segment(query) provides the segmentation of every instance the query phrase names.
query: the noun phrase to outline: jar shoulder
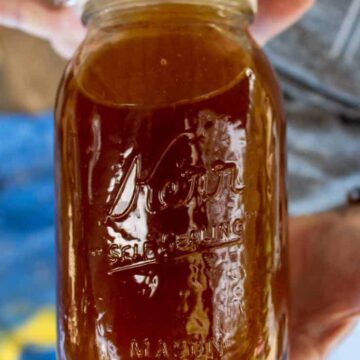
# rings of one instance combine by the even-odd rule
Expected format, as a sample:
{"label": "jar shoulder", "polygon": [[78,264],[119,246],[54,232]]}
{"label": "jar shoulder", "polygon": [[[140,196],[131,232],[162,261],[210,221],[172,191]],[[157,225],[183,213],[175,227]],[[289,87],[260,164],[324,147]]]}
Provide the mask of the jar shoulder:
{"label": "jar shoulder", "polygon": [[142,29],[131,29],[105,34],[91,34],[82,45],[66,69],[59,92],[58,105],[61,105],[61,94],[75,88],[97,102],[116,106],[123,105],[159,107],[205,98],[222,91],[233,84],[246,72],[250,72],[259,87],[263,89],[272,100],[275,107],[281,109],[281,95],[276,77],[264,53],[245,31],[243,34],[234,34],[212,26],[205,26],[195,31],[191,29],[153,29],[149,32]]}

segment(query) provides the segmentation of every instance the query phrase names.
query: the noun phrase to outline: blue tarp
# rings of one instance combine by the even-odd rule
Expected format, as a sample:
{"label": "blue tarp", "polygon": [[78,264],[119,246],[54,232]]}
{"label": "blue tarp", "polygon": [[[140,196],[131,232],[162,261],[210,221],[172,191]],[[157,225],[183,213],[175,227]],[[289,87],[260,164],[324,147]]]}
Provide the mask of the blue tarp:
{"label": "blue tarp", "polygon": [[[55,267],[54,222],[53,137],[53,119],[52,114],[47,113],[36,116],[22,115],[0,115],[0,283],[0,347],[3,338],[13,333],[36,313],[45,308],[54,309],[55,299]],[[33,348],[33,344],[21,344],[18,354],[20,360],[55,360],[54,350]]]}

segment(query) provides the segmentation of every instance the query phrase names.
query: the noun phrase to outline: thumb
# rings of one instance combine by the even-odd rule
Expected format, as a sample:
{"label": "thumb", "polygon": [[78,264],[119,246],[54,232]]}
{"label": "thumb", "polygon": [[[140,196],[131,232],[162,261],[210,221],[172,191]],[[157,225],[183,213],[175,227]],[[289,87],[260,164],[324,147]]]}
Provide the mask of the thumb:
{"label": "thumb", "polygon": [[0,0],[0,25],[15,28],[49,41],[59,53],[65,56],[69,56],[76,48],[83,38],[85,31],[81,23],[79,14],[72,8],[52,8],[48,6],[43,2],[32,0]]}
{"label": "thumb", "polygon": [[251,30],[253,35],[260,45],[265,44],[268,40],[277,35],[294,23],[314,4],[315,0],[293,0],[289,1],[279,0],[259,0],[259,11]]}

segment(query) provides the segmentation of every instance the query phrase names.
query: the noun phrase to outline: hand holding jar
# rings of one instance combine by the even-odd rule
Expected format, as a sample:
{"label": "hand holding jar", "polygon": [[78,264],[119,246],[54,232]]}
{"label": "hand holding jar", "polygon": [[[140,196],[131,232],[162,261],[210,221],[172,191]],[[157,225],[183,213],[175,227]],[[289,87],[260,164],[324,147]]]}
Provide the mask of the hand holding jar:
{"label": "hand holding jar", "polygon": [[[85,30],[81,23],[80,16],[82,6],[87,0],[0,0],[0,25],[8,26],[18,28],[36,36],[49,40],[60,54],[66,57],[70,57],[73,53],[85,35]],[[262,44],[286,28],[295,21],[313,4],[314,0],[298,0],[284,3],[284,1],[278,0],[269,1],[265,0],[260,0],[259,5],[259,13],[253,27],[253,35],[261,45]]]}
{"label": "hand holding jar", "polygon": [[[358,284],[356,265],[360,256],[357,250],[355,234],[359,233],[359,214],[356,208],[336,213],[324,214],[310,218],[295,219],[291,221],[290,258],[293,306],[291,316],[291,335],[292,359],[318,359],[326,352],[328,348],[353,322],[354,317],[359,311],[358,288],[349,284]],[[60,9],[35,1],[0,1],[0,20],[2,24],[18,27],[26,31],[50,40],[63,55],[70,56],[85,33],[76,11],[71,8]],[[258,42],[263,43],[293,22],[311,5],[311,1],[293,1],[286,4],[282,1],[259,1],[259,13],[251,30]],[[201,185],[216,174],[217,178],[229,185],[228,190],[239,190],[239,184],[225,178],[232,178],[231,171],[222,162],[210,168],[210,174],[201,178],[198,167],[191,172],[186,172],[185,181],[194,185],[202,194],[209,195]],[[137,185],[130,189],[131,199],[125,197],[125,204],[141,200],[141,186],[146,188],[148,184],[143,179],[150,179],[137,174],[138,169],[147,170],[137,156],[128,168],[129,179],[137,179]],[[112,237],[118,240],[110,250],[110,256],[116,265],[125,253],[125,258],[135,254],[129,261],[134,263],[141,251],[151,258],[154,254],[151,247],[136,250],[119,248],[119,243],[118,233],[113,227]],[[168,187],[162,187],[157,193],[157,205],[148,193],[144,198],[148,203],[149,216],[156,206],[168,206],[171,201],[171,192],[177,189],[178,183],[169,182]],[[94,163],[103,143],[95,140],[102,122],[95,121],[90,129],[89,136],[81,141],[89,141],[89,153],[81,155],[83,159],[93,154]],[[143,273],[133,280],[138,282],[139,288],[148,295],[156,294],[159,284],[159,273],[144,277]],[[214,222],[210,227],[203,227],[208,234],[217,233],[236,235],[239,230],[239,223],[235,217],[232,221],[219,224]],[[134,105],[138,92],[128,93],[122,92],[121,85],[114,94],[111,89],[103,89],[97,93],[91,93],[97,97],[110,98],[112,103],[118,96],[122,97],[121,102],[130,101]],[[145,333],[144,339],[130,339],[130,348],[136,356],[140,356],[146,347],[142,341],[147,338]],[[115,216],[111,217],[116,223],[129,209],[123,205],[112,208]],[[196,146],[192,142],[196,135],[187,133],[181,140],[190,140],[189,152],[196,151]],[[81,325],[70,322],[69,326],[74,329],[73,342],[79,341],[81,333],[75,334]],[[162,57],[160,61],[161,69],[165,70],[170,63],[167,57]],[[197,239],[201,237],[201,233],[191,232],[179,233]],[[181,238],[174,242],[173,251],[181,251]],[[223,344],[204,341],[200,345],[204,348]],[[182,202],[195,193],[187,190],[182,197]],[[95,258],[103,249],[94,248],[90,254]],[[157,350],[165,351],[169,344],[164,341]],[[96,277],[101,266],[92,265],[91,269],[97,269],[91,276]],[[84,84],[91,79],[84,71],[82,79]],[[71,173],[72,186],[80,179]],[[334,297],[333,289],[340,289],[341,296]],[[86,88],[96,89],[96,83],[87,83]],[[194,262],[192,269],[197,269],[201,272],[201,266]],[[129,124],[125,134],[134,135]],[[86,183],[87,189],[96,188],[96,176],[95,185]],[[116,134],[119,130],[108,128],[108,133]],[[223,74],[213,81],[225,79],[227,74]],[[79,97],[84,108],[89,104]],[[209,114],[203,114],[202,121],[208,119]],[[341,256],[336,256],[337,249],[342,249]],[[259,355],[263,350],[260,345],[257,349]],[[88,161],[88,170],[92,167],[92,162]],[[207,129],[199,128],[206,134]],[[203,93],[203,89],[194,89]],[[163,171],[159,166],[155,170]],[[184,164],[187,157],[184,153]],[[75,133],[70,126],[69,131]],[[165,231],[160,235],[168,235]],[[76,141],[72,135],[71,140]]]}

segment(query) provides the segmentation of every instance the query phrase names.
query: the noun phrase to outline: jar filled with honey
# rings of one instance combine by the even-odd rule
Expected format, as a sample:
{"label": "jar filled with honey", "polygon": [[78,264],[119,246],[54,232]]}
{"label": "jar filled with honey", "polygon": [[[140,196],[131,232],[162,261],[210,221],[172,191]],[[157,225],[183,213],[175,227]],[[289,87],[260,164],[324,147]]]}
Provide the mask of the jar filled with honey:
{"label": "jar filled with honey", "polygon": [[83,18],[88,30],[87,36],[68,66],[59,91],[56,113],[56,142],[58,221],[58,359],[63,360],[126,360],[137,359],[234,360],[284,360],[287,352],[287,269],[284,123],[278,86],[270,66],[251,36],[248,28],[257,7],[253,0],[89,0]]}

